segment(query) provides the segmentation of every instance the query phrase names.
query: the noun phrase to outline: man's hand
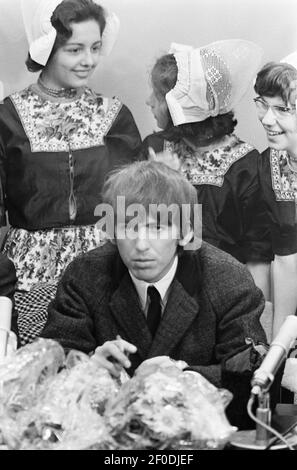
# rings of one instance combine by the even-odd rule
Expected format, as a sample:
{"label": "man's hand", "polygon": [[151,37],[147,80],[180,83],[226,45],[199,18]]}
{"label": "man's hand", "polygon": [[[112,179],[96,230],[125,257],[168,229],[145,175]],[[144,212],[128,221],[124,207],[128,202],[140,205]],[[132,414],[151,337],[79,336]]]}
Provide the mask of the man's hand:
{"label": "man's hand", "polygon": [[131,363],[128,358],[128,355],[136,352],[137,348],[132,344],[118,337],[116,340],[110,341],[105,342],[102,346],[97,347],[93,356],[96,360],[100,366],[108,370],[111,375],[115,377],[119,377],[122,369],[125,368],[127,369],[131,367]]}

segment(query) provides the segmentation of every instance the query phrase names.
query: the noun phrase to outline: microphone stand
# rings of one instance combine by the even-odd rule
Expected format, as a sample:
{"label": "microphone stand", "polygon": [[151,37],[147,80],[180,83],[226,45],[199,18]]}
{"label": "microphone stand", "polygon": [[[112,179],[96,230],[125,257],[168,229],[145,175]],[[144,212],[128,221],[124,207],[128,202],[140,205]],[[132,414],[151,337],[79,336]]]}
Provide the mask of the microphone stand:
{"label": "microphone stand", "polygon": [[[256,430],[238,431],[229,443],[235,447],[238,447],[242,449],[259,450],[272,449],[278,450],[288,448],[291,450],[296,450],[292,447],[296,445],[296,435],[291,438],[282,439],[282,435],[274,429],[274,433],[263,426],[267,426],[271,427],[271,420],[270,397],[269,391],[257,385],[253,387],[250,399],[248,404],[249,414],[252,418],[253,413],[251,409],[253,405],[255,396],[258,396],[258,406],[256,410],[256,415],[254,419],[256,423]],[[274,434],[280,439],[276,444]]]}
{"label": "microphone stand", "polygon": [[260,421],[256,423],[256,430],[248,430],[238,431],[231,440],[231,444],[235,447],[254,450],[263,450],[270,444],[271,434],[261,423],[270,426],[271,422],[270,395],[268,390],[261,387],[257,385],[253,387],[251,396],[250,401],[257,396],[258,398],[258,405],[256,411],[256,418]]}
{"label": "microphone stand", "polygon": [[[269,426],[271,425],[271,418],[270,399],[270,395],[268,391],[264,391],[259,387],[260,390],[258,396],[258,406],[256,412],[256,416],[259,421]],[[265,448],[269,445],[270,437],[271,433],[267,429],[257,422],[256,427],[255,445],[260,446]]]}

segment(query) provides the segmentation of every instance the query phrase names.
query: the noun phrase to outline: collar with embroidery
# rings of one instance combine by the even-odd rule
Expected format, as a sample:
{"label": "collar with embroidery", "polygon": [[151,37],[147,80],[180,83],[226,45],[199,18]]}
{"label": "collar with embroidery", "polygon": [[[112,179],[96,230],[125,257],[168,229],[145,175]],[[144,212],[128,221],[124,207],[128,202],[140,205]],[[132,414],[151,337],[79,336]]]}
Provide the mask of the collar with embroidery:
{"label": "collar with embroidery", "polygon": [[248,153],[255,148],[249,144],[241,142],[237,135],[232,135],[232,138],[226,146],[219,146],[215,148],[201,152],[199,148],[195,149],[182,141],[176,143],[167,141],[164,144],[164,149],[177,154],[181,161],[181,171],[191,183],[195,185],[208,184],[221,187],[224,182],[224,177],[227,172],[234,162],[245,156]]}
{"label": "collar with embroidery", "polygon": [[272,185],[277,201],[294,201],[297,205],[297,173],[294,171],[292,169],[288,163],[289,159],[288,155],[286,151],[279,151],[275,149],[271,149],[270,153],[271,175]]}

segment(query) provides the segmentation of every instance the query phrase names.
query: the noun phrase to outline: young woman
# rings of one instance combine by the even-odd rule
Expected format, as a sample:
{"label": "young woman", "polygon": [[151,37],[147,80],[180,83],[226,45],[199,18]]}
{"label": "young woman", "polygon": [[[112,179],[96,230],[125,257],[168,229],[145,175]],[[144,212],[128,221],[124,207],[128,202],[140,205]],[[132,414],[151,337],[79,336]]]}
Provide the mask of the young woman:
{"label": "young woman", "polygon": [[[141,142],[139,133],[130,111],[118,98],[110,99],[96,93],[87,86],[88,80],[98,64],[101,55],[111,48],[115,33],[115,17],[109,16],[101,6],[91,0],[24,0],[24,19],[30,47],[26,65],[31,72],[41,72],[37,81],[27,88],[8,97],[0,107],[0,173],[4,196],[1,224],[6,225],[5,210],[11,225],[3,249],[15,265],[18,278],[18,291],[25,291],[24,296],[16,296],[16,302],[19,312],[19,321],[30,337],[32,328],[31,307],[40,312],[39,299],[45,307],[55,291],[55,285],[66,265],[76,256],[97,246],[100,242],[100,235],[95,225],[97,221],[93,211],[100,201],[101,187],[108,172],[118,166],[136,159]],[[41,292],[34,290],[34,296],[27,293],[40,283],[49,283]]]}
{"label": "young woman", "polygon": [[274,255],[273,272],[274,312],[273,335],[277,333],[286,316],[290,314],[295,314],[297,307],[297,115],[296,111],[297,83],[297,69],[288,63],[276,63],[272,62],[265,65],[258,73],[254,88],[257,95],[255,102],[259,119],[266,133],[269,146],[263,153],[260,162],[260,174],[263,192],[270,219],[270,230]]}
{"label": "young woman", "polygon": [[182,172],[185,176],[197,189],[199,203],[202,204],[203,239],[229,253],[243,263],[248,265],[258,286],[262,288],[266,298],[269,298],[269,274],[271,254],[260,190],[257,167],[260,155],[254,147],[238,138],[234,133],[237,122],[234,118],[233,109],[246,91],[261,61],[261,50],[253,43],[242,40],[227,40],[214,43],[198,49],[174,44],[170,53],[163,56],[155,63],[151,73],[152,93],[147,103],[151,108],[159,127],[163,130],[147,137],[144,142],[145,151],[154,158],[161,160]]}

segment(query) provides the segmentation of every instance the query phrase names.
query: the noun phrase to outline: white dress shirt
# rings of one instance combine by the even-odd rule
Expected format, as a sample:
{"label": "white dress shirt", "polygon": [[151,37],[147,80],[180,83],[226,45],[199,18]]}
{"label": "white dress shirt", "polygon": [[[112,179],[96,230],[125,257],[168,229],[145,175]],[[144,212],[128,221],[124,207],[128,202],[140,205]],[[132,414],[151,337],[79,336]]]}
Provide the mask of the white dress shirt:
{"label": "white dress shirt", "polygon": [[149,304],[149,299],[147,293],[147,288],[150,286],[154,286],[158,291],[160,295],[161,299],[161,310],[163,314],[168,298],[170,291],[170,286],[172,282],[176,272],[178,263],[178,257],[176,256],[172,265],[168,272],[158,281],[154,283],[149,283],[145,281],[137,279],[133,274],[129,271],[131,278],[134,284],[139,297],[141,306],[146,317],[147,315]]}

